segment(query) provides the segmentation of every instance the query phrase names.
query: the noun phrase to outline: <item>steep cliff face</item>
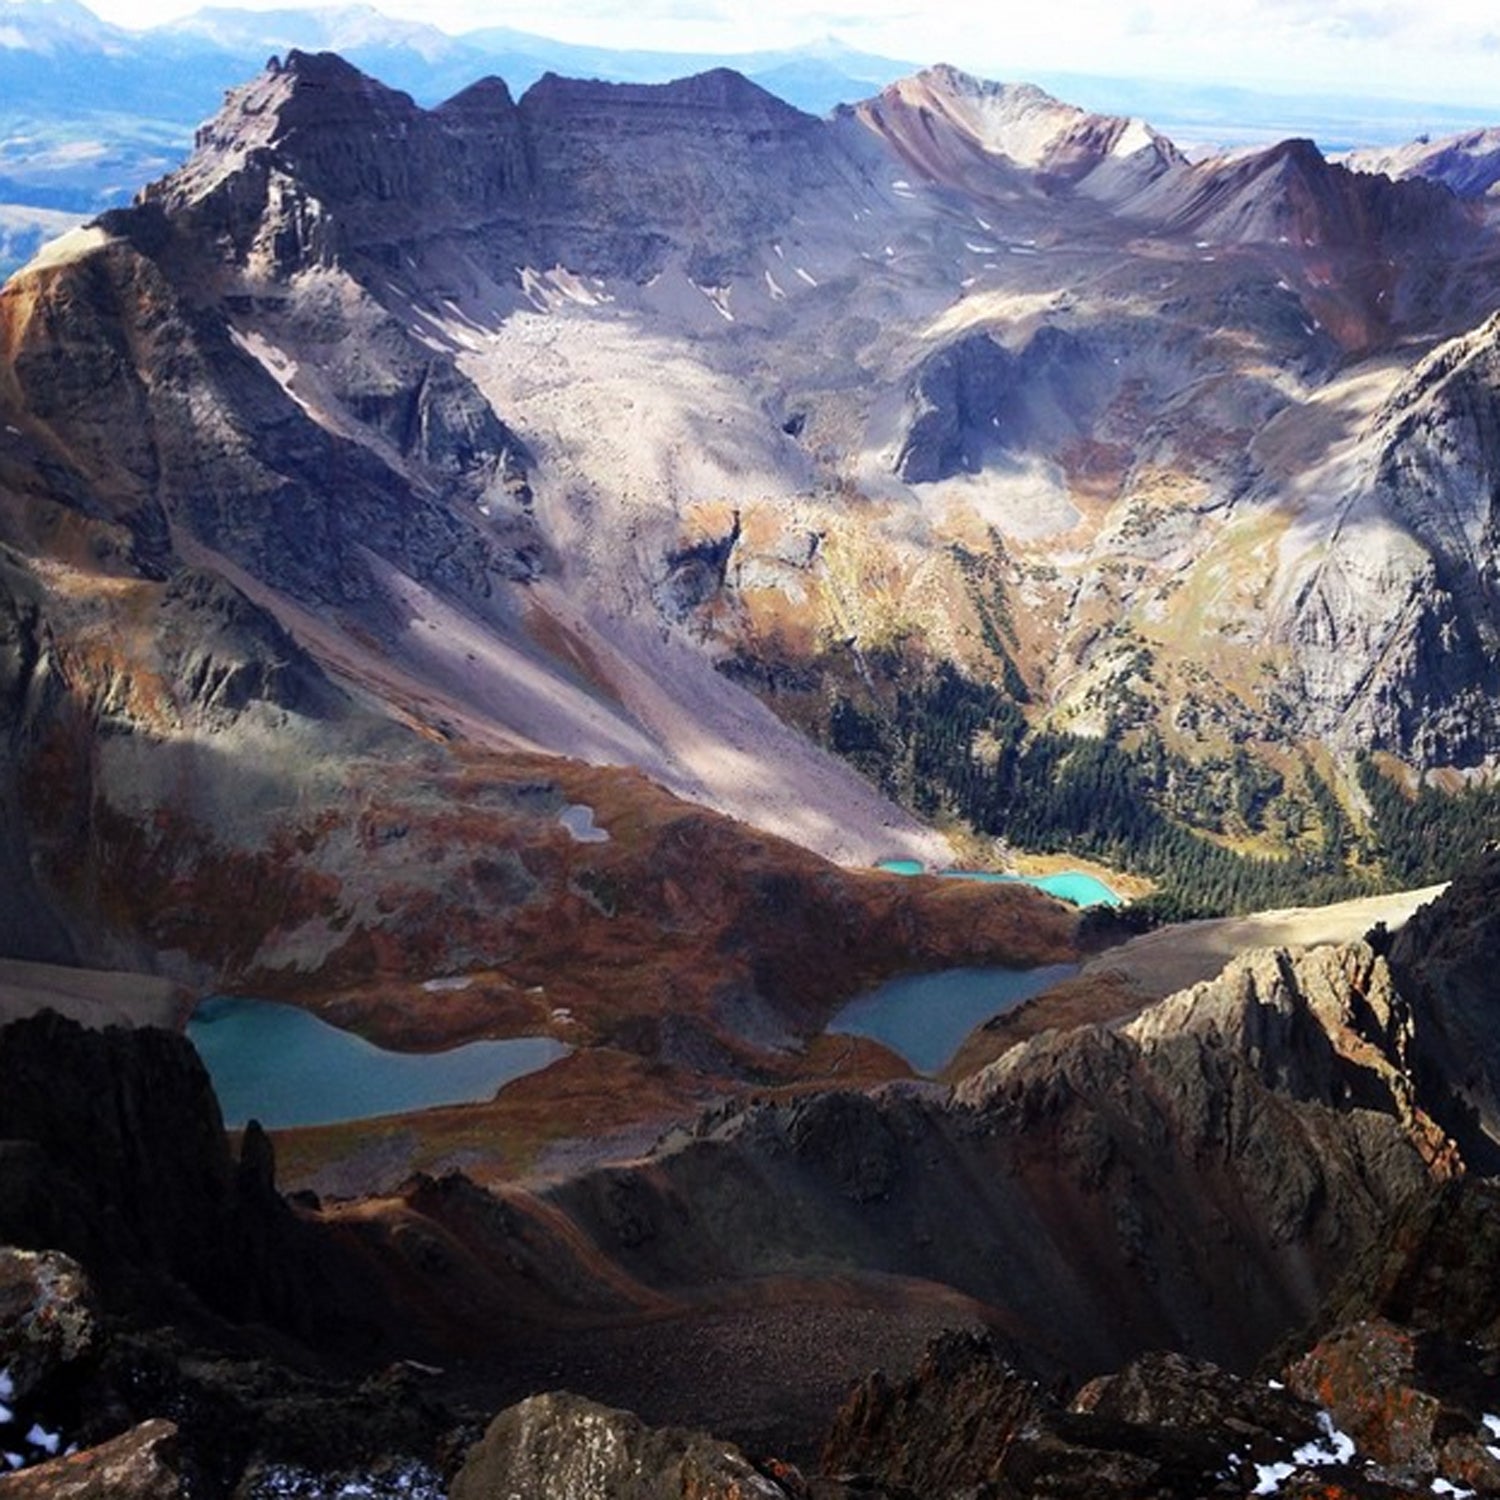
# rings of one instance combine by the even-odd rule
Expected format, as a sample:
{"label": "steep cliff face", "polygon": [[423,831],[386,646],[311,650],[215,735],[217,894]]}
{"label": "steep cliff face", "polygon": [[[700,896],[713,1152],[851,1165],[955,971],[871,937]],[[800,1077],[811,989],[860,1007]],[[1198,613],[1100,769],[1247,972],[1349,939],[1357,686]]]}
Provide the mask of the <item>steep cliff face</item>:
{"label": "steep cliff face", "polygon": [[83,1263],[110,1306],[152,1316],[202,1318],[205,1310],[234,1322],[264,1322],[299,1332],[339,1329],[349,1304],[326,1264],[320,1267],[312,1234],[296,1221],[275,1193],[269,1142],[257,1127],[245,1132],[237,1162],[230,1156],[208,1075],[188,1042],[164,1032],[88,1031],[49,1012],[0,1030],[0,1072],[5,1084],[0,1109],[0,1238],[10,1244],[67,1251]]}
{"label": "steep cliff face", "polygon": [[406,94],[385,87],[333,54],[292,52],[253,82],[230,93],[220,114],[198,130],[195,153],[185,168],[151,189],[146,197],[174,216],[190,209],[200,233],[220,237],[237,259],[262,272],[325,264],[421,237],[437,224],[462,223],[526,201],[532,182],[514,102],[499,80],[474,85],[439,111],[420,110]]}
{"label": "steep cliff face", "polygon": [[1420,910],[1398,935],[1390,959],[1402,987],[1419,1004],[1426,1019],[1414,1063],[1416,1073],[1430,1089],[1441,1083],[1447,1093],[1446,1111],[1438,1117],[1476,1169],[1492,1174],[1500,1169],[1500,1050],[1496,1041],[1495,962],[1500,956],[1500,928],[1494,899],[1500,884],[1500,857],[1491,854],[1459,875],[1441,902]]}
{"label": "steep cliff face", "polygon": [[387,321],[372,329],[351,369],[334,366],[327,377],[341,403],[371,425],[389,445],[384,455],[320,420],[276,381],[274,366],[219,313],[196,308],[153,255],[137,246],[165,224],[147,207],[114,221],[122,231],[79,261],[33,272],[9,284],[0,303],[0,343],[19,432],[65,472],[70,484],[47,483],[46,496],[126,527],[137,566],[158,578],[173,564],[171,528],[227,556],[255,576],[310,603],[356,604],[373,594],[371,555],[469,597],[484,597],[492,576],[523,576],[534,567],[535,541],[505,548],[466,501],[517,478],[518,446],[452,366],[438,366]]}
{"label": "steep cliff face", "polygon": [[1473,765],[1492,754],[1497,732],[1496,646],[1500,631],[1493,494],[1500,455],[1500,328],[1493,322],[1442,346],[1414,369],[1385,403],[1363,441],[1359,477],[1342,499],[1327,548],[1291,599],[1284,628],[1302,675],[1300,692],[1314,727],[1332,740],[1387,749],[1421,764]]}
{"label": "steep cliff face", "polygon": [[406,258],[438,240],[454,241],[507,280],[518,262],[644,282],[662,270],[669,252],[685,255],[688,276],[709,285],[722,285],[761,236],[782,227],[796,204],[812,193],[841,191],[849,174],[821,124],[725,69],[665,85],[624,85],[544,77],[516,103],[500,79],[482,80],[431,112],[366,77],[335,55],[292,52],[261,78],[230,95],[221,113],[199,131],[193,160],[146,195],[175,219],[192,221],[199,236],[220,236],[247,270],[285,274],[314,266],[359,263],[395,280],[405,280]]}

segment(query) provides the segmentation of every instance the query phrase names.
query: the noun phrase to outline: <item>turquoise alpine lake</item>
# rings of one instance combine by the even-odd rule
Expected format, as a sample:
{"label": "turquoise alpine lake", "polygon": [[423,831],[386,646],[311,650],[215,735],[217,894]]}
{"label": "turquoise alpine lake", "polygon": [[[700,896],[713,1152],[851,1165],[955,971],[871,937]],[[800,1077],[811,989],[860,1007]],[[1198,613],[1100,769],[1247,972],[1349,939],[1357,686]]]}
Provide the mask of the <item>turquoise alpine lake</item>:
{"label": "turquoise alpine lake", "polygon": [[829,1032],[872,1038],[893,1049],[919,1073],[935,1074],[954,1056],[965,1037],[978,1025],[1078,972],[1077,964],[1061,964],[1022,970],[997,967],[946,970],[894,979],[848,1003],[829,1023]]}
{"label": "turquoise alpine lake", "polygon": [[437,1106],[488,1100],[503,1084],[548,1065],[569,1052],[566,1046],[546,1036],[479,1041],[438,1053],[414,1054],[390,1052],[291,1005],[245,998],[214,997],[199,1003],[187,1024],[187,1033],[207,1068],[227,1127],[240,1127],[253,1118],[268,1128],[332,1124]]}
{"label": "turquoise alpine lake", "polygon": [[[930,872],[940,877],[991,883],[1023,883],[1032,885],[1047,893],[1081,908],[1099,905],[1117,906],[1123,904],[1120,896],[1096,877],[1080,871],[1067,871],[1041,876],[1028,876],[978,871],[942,870]],[[922,863],[915,860],[890,860],[879,863],[880,870],[903,875],[914,875],[927,873]]]}

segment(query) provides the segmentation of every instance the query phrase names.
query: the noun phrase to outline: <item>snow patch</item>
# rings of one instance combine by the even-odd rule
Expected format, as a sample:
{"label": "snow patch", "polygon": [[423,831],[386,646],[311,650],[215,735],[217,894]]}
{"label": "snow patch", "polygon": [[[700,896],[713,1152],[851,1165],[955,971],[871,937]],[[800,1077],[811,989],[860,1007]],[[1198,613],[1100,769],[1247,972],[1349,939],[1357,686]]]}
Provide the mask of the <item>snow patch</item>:
{"label": "snow patch", "polygon": [[428,979],[423,982],[421,987],[425,992],[437,994],[464,991],[473,984],[472,976],[453,976]]}
{"label": "snow patch", "polygon": [[1434,1494],[1454,1497],[1454,1500],[1472,1500],[1476,1493],[1473,1489],[1462,1488],[1442,1477],[1436,1477],[1432,1480],[1431,1489]]}
{"label": "snow patch", "polygon": [[1250,1492],[1254,1495],[1270,1495],[1278,1493],[1282,1483],[1293,1476],[1299,1468],[1310,1468],[1347,1464],[1355,1457],[1356,1449],[1353,1440],[1336,1428],[1329,1413],[1323,1411],[1318,1414],[1318,1422],[1323,1434],[1322,1438],[1302,1445],[1293,1452],[1290,1462],[1284,1461],[1256,1465],[1256,1487]]}
{"label": "snow patch", "polygon": [[40,1424],[33,1424],[26,1436],[26,1441],[50,1455],[56,1455],[61,1447],[61,1434],[46,1431]]}
{"label": "snow patch", "polygon": [[786,293],[776,280],[769,269],[765,269],[764,274],[769,292],[773,300],[778,301],[786,300]]}
{"label": "snow patch", "polygon": [[1256,1464],[1257,1483],[1251,1494],[1256,1496],[1277,1494],[1281,1484],[1295,1473],[1295,1465],[1284,1462],[1269,1464]]}
{"label": "snow patch", "polygon": [[819,285],[818,281],[806,270],[800,266],[795,268],[796,275],[803,280],[809,286],[816,287]]}
{"label": "snow patch", "polygon": [[309,404],[292,386],[299,369],[297,362],[258,332],[246,332],[231,326],[229,332],[232,343],[256,362],[301,409],[316,420],[318,415]]}
{"label": "snow patch", "polygon": [[575,843],[601,843],[610,841],[609,832],[594,825],[594,809],[586,804],[570,804],[559,814],[559,820]]}
{"label": "snow patch", "polygon": [[523,293],[539,312],[553,312],[567,304],[592,308],[610,303],[614,299],[602,290],[603,282],[586,281],[560,264],[544,272],[532,267],[516,267]]}
{"label": "snow patch", "polygon": [[972,253],[989,255],[998,253],[999,247],[995,245],[965,241],[965,248]]}
{"label": "snow patch", "polygon": [[1117,157],[1127,157],[1154,146],[1154,139],[1150,130],[1140,118],[1131,118],[1112,147],[1111,154]]}
{"label": "snow patch", "polygon": [[730,287],[707,287],[695,282],[691,284],[706,298],[725,321],[732,323],[736,321],[734,315],[728,305]]}

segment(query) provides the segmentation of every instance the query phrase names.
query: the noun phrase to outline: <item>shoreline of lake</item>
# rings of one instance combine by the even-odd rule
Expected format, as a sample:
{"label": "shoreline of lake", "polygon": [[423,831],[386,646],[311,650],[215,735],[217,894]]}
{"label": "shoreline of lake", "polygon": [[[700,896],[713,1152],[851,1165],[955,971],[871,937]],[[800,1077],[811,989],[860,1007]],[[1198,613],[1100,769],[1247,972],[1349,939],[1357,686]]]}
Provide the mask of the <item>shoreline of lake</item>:
{"label": "shoreline of lake", "polygon": [[1099,905],[1118,907],[1125,904],[1125,898],[1095,876],[1080,870],[1070,870],[1035,876],[987,871],[952,869],[930,870],[919,861],[910,859],[883,860],[876,866],[880,871],[904,876],[929,875],[937,878],[967,880],[982,883],[1028,884],[1081,909]]}
{"label": "shoreline of lake", "polygon": [[557,1061],[572,1049],[546,1035],[477,1041],[436,1053],[392,1052],[297,1007],[273,1001],[217,996],[201,1001],[187,1021],[186,1032],[208,1070],[227,1128],[238,1128],[254,1117],[267,1129],[339,1124],[428,1108],[487,1101],[505,1084]]}

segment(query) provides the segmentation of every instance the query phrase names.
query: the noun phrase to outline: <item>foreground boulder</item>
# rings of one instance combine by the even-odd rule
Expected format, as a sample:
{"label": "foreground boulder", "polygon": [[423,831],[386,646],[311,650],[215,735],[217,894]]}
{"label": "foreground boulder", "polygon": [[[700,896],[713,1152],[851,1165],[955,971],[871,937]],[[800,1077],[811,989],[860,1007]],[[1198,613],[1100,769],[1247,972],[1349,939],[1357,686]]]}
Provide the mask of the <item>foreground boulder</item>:
{"label": "foreground boulder", "polygon": [[0,1494],[7,1500],[177,1500],[185,1493],[177,1465],[177,1428],[168,1420],[150,1420],[94,1448],[67,1455],[0,1480]]}
{"label": "foreground boulder", "polygon": [[567,1393],[535,1396],[499,1414],[471,1452],[451,1487],[451,1500],[505,1500],[522,1495],[528,1500],[787,1500],[788,1491],[756,1469],[737,1449],[705,1434],[674,1428],[651,1428],[631,1413],[615,1410]]}

